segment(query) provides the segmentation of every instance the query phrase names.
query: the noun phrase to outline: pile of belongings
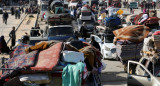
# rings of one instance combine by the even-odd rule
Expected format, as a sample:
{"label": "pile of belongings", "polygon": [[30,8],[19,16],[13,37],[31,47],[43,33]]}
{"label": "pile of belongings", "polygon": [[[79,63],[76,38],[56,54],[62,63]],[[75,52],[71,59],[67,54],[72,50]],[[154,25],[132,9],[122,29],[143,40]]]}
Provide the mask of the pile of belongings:
{"label": "pile of belongings", "polygon": [[[101,63],[102,56],[100,52],[94,47],[87,43],[80,41],[72,41],[69,43],[60,42],[56,41],[42,41],[37,43],[36,42],[35,46],[31,46],[26,44],[19,44],[13,52],[10,59],[9,59],[7,64],[5,66],[6,69],[13,69],[11,70],[6,70],[2,73],[1,77],[0,82],[6,80],[7,78],[7,82],[4,85],[6,86],[10,86],[10,84],[18,86],[17,83],[22,83],[23,85],[32,86],[40,86],[40,84],[45,84],[51,86],[55,85],[56,86],[79,86],[80,84],[84,84],[85,80],[89,73],[87,72],[92,71],[96,71],[100,73],[103,66],[102,61]],[[14,83],[13,82],[14,80],[18,82]],[[0,83],[1,86],[3,85],[3,84],[4,83]]]}
{"label": "pile of belongings", "polygon": [[160,31],[156,31],[153,33],[154,32],[150,32],[150,36],[144,39],[144,44],[142,50],[142,56],[145,57],[154,57],[159,58],[160,46]]}
{"label": "pile of belongings", "polygon": [[143,45],[143,43],[142,43],[144,39],[145,38],[147,37],[150,30],[147,26],[141,25],[132,25],[134,26],[129,26],[122,28],[121,28],[117,30],[113,31],[114,35],[115,35],[114,42],[116,46],[116,51],[119,57],[121,57],[121,60],[125,61],[131,59],[135,59],[140,58],[140,51]]}
{"label": "pile of belongings", "polygon": [[[159,26],[159,21],[160,19],[156,16],[154,12],[150,12],[149,14],[149,18],[145,21],[144,25],[149,26],[147,27]],[[134,22],[137,26],[139,21],[140,20],[144,13],[141,13],[134,18]]]}
{"label": "pile of belongings", "polygon": [[72,21],[72,16],[68,13],[65,13],[61,14],[55,14],[52,16],[48,18],[48,21],[49,25],[59,24],[63,24],[61,23],[66,24],[70,24]]}

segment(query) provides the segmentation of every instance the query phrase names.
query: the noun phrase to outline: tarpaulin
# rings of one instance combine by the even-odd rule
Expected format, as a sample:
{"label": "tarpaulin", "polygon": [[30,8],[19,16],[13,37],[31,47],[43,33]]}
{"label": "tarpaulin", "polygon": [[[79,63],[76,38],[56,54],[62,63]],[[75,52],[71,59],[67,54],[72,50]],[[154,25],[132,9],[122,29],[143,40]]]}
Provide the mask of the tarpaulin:
{"label": "tarpaulin", "polygon": [[145,38],[146,38],[150,30],[150,28],[146,26],[142,25],[132,25],[134,26],[129,26],[122,28],[119,29],[114,31],[113,32],[116,37],[115,41],[119,39],[122,40],[128,40],[135,43],[139,43],[143,41],[144,39]]}

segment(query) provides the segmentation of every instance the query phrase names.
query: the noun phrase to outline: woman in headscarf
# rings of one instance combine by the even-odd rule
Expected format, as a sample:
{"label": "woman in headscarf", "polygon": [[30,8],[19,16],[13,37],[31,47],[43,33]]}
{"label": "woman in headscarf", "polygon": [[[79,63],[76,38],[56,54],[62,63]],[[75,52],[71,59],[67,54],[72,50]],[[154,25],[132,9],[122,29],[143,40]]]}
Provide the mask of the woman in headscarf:
{"label": "woman in headscarf", "polygon": [[6,53],[9,54],[9,50],[10,51],[8,46],[7,45],[6,40],[5,42],[4,36],[1,36],[0,40],[1,38],[1,43],[2,47],[1,45],[1,51],[2,53]]}

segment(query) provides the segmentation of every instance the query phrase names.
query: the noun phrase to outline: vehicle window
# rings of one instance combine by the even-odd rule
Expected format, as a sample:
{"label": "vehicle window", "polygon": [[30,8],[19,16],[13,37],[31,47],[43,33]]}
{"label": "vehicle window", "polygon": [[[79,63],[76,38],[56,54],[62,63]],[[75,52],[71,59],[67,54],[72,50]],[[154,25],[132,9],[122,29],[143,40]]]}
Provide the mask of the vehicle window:
{"label": "vehicle window", "polygon": [[91,12],[82,12],[82,16],[91,16]]}
{"label": "vehicle window", "polygon": [[143,59],[141,62],[141,64],[145,65],[147,61],[147,59]]}
{"label": "vehicle window", "polygon": [[53,27],[55,28],[50,28],[49,31],[49,36],[64,36],[73,35],[73,28],[71,27]]}
{"label": "vehicle window", "polygon": [[42,11],[44,11],[48,9],[48,5],[42,5]]}
{"label": "vehicle window", "polygon": [[97,42],[101,42],[101,39],[98,37],[94,36],[94,37]]}
{"label": "vehicle window", "polygon": [[149,76],[149,75],[145,69],[141,66],[137,64],[133,63],[130,63],[129,68],[129,74],[140,76]]}
{"label": "vehicle window", "polygon": [[105,37],[105,43],[113,43],[114,35],[112,36],[113,35],[108,35],[106,36]]}

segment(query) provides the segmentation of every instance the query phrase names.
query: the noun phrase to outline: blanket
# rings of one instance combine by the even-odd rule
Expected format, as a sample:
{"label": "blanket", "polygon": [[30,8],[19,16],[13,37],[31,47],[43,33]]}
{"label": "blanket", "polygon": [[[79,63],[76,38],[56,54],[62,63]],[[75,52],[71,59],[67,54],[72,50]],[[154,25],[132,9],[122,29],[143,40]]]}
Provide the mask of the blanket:
{"label": "blanket", "polygon": [[28,53],[32,51],[39,50],[44,50],[50,47],[59,42],[60,41],[42,41],[37,43],[36,42],[35,46],[32,46],[25,49],[25,52]]}
{"label": "blanket", "polygon": [[63,45],[62,47],[63,43],[62,42],[58,42],[60,43],[57,43],[51,47],[42,51],[40,51],[37,63],[34,67],[31,67],[31,70],[44,71],[52,71],[55,66],[56,68],[56,66],[58,63],[60,59],[60,55]]}
{"label": "blanket", "polygon": [[143,16],[143,13],[141,13],[135,17],[134,22],[137,26],[138,24],[139,19]]}
{"label": "blanket", "polygon": [[29,47],[29,45],[27,44],[21,43],[14,49],[13,54],[11,57],[14,57],[12,58],[25,54],[25,48]]}
{"label": "blanket", "polygon": [[6,77],[15,75],[16,73],[15,74],[16,70],[20,70],[25,68],[30,67],[35,65],[36,57],[38,53],[38,51],[35,51],[31,52],[29,54],[25,54],[15,57],[14,57],[10,59],[9,60],[7,64],[6,68],[10,68],[15,70],[7,70],[1,75],[1,79],[5,79]]}
{"label": "blanket", "polygon": [[84,53],[85,60],[86,66],[87,64],[87,69],[88,71],[92,71],[93,67],[97,67],[95,68],[101,67],[101,65],[102,65],[100,61],[101,61],[102,57],[101,53],[94,47],[91,46],[87,46],[79,50],[80,52]]}
{"label": "blanket", "polygon": [[150,30],[150,28],[146,26],[142,25],[132,25],[134,26],[129,26],[122,28],[119,29],[114,31],[113,32],[116,38],[114,41],[121,40],[128,40],[135,43],[139,43],[143,41],[144,39],[145,38],[146,38]]}

